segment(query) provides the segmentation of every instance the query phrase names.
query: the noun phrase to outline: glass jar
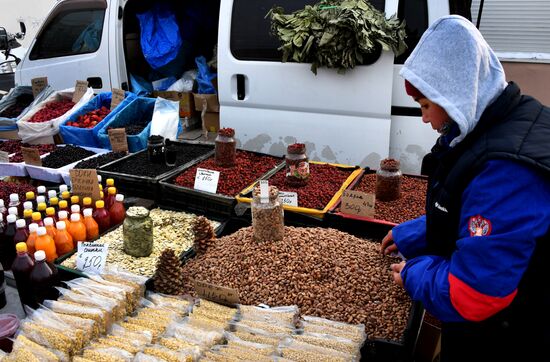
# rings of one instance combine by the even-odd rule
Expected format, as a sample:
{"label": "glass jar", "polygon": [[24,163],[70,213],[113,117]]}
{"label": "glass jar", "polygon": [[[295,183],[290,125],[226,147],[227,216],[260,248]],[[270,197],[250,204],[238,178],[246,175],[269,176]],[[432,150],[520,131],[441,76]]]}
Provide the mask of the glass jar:
{"label": "glass jar", "polygon": [[402,173],[400,170],[400,161],[389,158],[381,161],[380,163],[380,167],[376,174],[376,184],[375,193],[377,201],[393,201],[399,199],[401,195]]}
{"label": "glass jar", "polygon": [[234,129],[230,128],[223,128],[219,130],[219,131],[217,136],[215,140],[215,156],[216,164],[221,167],[234,167],[236,163],[236,143],[234,137],[235,133]]}
{"label": "glass jar", "polygon": [[147,150],[148,152],[148,158],[149,162],[154,163],[165,163],[164,156],[164,138],[161,136],[153,135],[148,138]]}
{"label": "glass jar", "polygon": [[135,257],[145,257],[150,255],[153,249],[153,222],[149,214],[149,210],[143,207],[134,206],[129,208],[126,213],[126,217],[123,223],[123,248],[125,253]]}
{"label": "glass jar", "polygon": [[253,193],[253,200],[251,206],[252,215],[253,237],[256,242],[274,242],[283,240],[284,236],[284,213],[283,206],[279,197],[279,192],[277,188],[273,186],[269,186],[268,197],[262,200],[260,190],[260,186],[255,186]]}
{"label": "glass jar", "polygon": [[307,185],[310,176],[309,161],[306,152],[305,144],[299,143],[288,145],[285,161],[286,165],[286,175],[285,184],[292,187],[301,187]]}
{"label": "glass jar", "polygon": [[165,156],[165,162],[166,166],[172,167],[176,165],[177,157],[177,147],[173,144],[172,144],[170,140],[167,139],[166,141],[164,154]]}

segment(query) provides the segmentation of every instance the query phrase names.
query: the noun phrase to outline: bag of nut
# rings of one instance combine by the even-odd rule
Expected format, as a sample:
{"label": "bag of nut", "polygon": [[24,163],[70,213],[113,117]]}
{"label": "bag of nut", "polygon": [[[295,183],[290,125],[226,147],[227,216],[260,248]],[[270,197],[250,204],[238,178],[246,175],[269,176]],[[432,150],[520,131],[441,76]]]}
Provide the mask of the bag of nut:
{"label": "bag of nut", "polygon": [[263,321],[269,323],[279,323],[295,325],[299,318],[299,309],[297,305],[273,307],[265,307],[245,305],[239,305],[238,308],[241,319],[247,319],[259,321]]}
{"label": "bag of nut", "polygon": [[89,348],[85,349],[83,353],[83,357],[97,362],[103,362],[101,361],[110,362],[130,362],[133,360],[134,356],[130,353],[121,349],[111,347],[109,348]]}
{"label": "bag of nut", "polygon": [[68,361],[70,357],[59,351],[47,348],[40,345],[29,339],[22,334],[19,334],[14,342],[11,354],[6,357],[6,361],[15,362],[26,362],[34,360],[49,362]]}
{"label": "bag of nut", "polygon": [[321,347],[302,342],[297,341],[293,339],[289,339],[281,344],[279,350],[283,358],[284,357],[296,361],[336,362],[352,362],[359,361],[357,357],[350,354],[337,351],[329,348]]}
{"label": "bag of nut", "polygon": [[169,309],[174,311],[178,313],[183,316],[188,314],[191,308],[192,304],[192,298],[189,296],[175,296],[152,292],[148,291],[146,294],[146,298],[156,305],[157,307]]}

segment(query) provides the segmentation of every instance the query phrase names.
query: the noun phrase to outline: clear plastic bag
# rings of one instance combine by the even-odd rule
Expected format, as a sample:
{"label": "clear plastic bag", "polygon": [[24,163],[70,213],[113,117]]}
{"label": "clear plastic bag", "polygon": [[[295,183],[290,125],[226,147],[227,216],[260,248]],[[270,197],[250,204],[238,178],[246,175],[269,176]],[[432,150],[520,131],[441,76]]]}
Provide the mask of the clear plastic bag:
{"label": "clear plastic bag", "polygon": [[313,316],[303,316],[302,328],[305,333],[315,333],[328,334],[340,337],[351,339],[362,346],[367,337],[365,331],[365,326],[361,324],[354,325]]}
{"label": "clear plastic bag", "polygon": [[131,362],[134,358],[133,354],[123,350],[116,348],[109,347],[111,348],[89,348],[85,349],[83,353],[83,357],[91,360],[101,362],[101,361],[120,362]]}
{"label": "clear plastic bag", "polygon": [[96,348],[116,348],[127,351],[132,354],[135,354],[143,350],[144,346],[137,341],[131,340],[127,338],[116,336],[111,335],[107,335],[91,343],[89,347]]}
{"label": "clear plastic bag", "polygon": [[352,340],[347,338],[340,337],[327,334],[309,333],[306,333],[293,336],[296,341],[318,346],[332,349],[341,352],[349,354],[358,358],[360,357],[360,350],[361,346]]}
{"label": "clear plastic bag", "polygon": [[134,289],[134,297],[138,300],[143,297],[146,289],[146,283],[148,278],[125,271],[117,267],[107,267],[101,275],[105,280],[121,284],[126,284]]}
{"label": "clear plastic bag", "polygon": [[223,317],[224,319],[229,321],[235,317],[237,312],[237,309],[232,308],[221,305],[204,299],[200,299],[197,304],[193,307],[193,313],[198,312],[196,313],[201,313],[204,315],[215,315],[219,317]]}
{"label": "clear plastic bag", "polygon": [[193,354],[182,351],[174,351],[165,347],[157,345],[151,345],[153,346],[148,346],[144,349],[143,353],[152,356],[158,357],[167,362],[181,362],[179,361],[192,362],[193,360]]}
{"label": "clear plastic bag", "polygon": [[107,323],[110,325],[116,320],[116,315],[118,306],[116,302],[112,300],[98,296],[87,295],[83,292],[78,292],[58,287],[57,288],[60,293],[60,297],[58,300],[66,301],[79,304],[80,305],[93,307],[101,309],[106,312],[108,319]]}
{"label": "clear plastic bag", "polygon": [[193,350],[200,354],[200,349],[198,345],[184,340],[173,337],[163,337],[159,339],[158,344],[165,347],[175,351],[188,350]]}
{"label": "clear plastic bag", "polygon": [[277,354],[277,348],[274,346],[269,344],[265,344],[250,342],[243,340],[232,333],[226,333],[225,337],[227,341],[227,346],[250,350],[259,355],[269,356]]}
{"label": "clear plastic bag", "polygon": [[244,361],[269,362],[271,362],[273,358],[265,355],[256,353],[255,351],[237,347],[233,346],[222,345],[220,346],[215,346],[212,350],[216,352],[225,357],[234,358]]}
{"label": "clear plastic bag", "polygon": [[268,322],[262,320],[246,319],[241,320],[230,324],[232,329],[235,325],[240,325],[252,328],[257,329],[263,330],[270,333],[281,334],[286,334],[290,336],[292,334],[296,331],[294,325],[286,323],[287,322],[276,320],[271,320]]}
{"label": "clear plastic bag", "polygon": [[108,318],[105,312],[98,308],[83,306],[78,305],[71,302],[46,300],[43,305],[57,313],[73,315],[79,317],[87,319],[91,319],[98,323],[100,333],[106,333],[108,329],[108,325],[107,322]]}
{"label": "clear plastic bag", "polygon": [[279,334],[271,333],[263,330],[252,328],[242,325],[237,324],[233,326],[233,334],[242,340],[255,343],[264,344],[274,346],[278,346],[280,342],[288,338],[288,335],[283,333]]}
{"label": "clear plastic bag", "polygon": [[179,120],[179,102],[169,100],[159,97],[156,98],[151,124],[150,135],[159,135],[166,139],[175,140],[177,139]]}
{"label": "clear plastic bag", "polygon": [[128,303],[131,307],[131,309],[133,312],[139,304],[139,300],[143,297],[137,293],[135,288],[126,284],[115,282],[109,281],[97,275],[91,275],[88,281],[90,288],[103,288],[105,287],[112,288],[112,290],[118,289],[123,291]]}
{"label": "clear plastic bag", "polygon": [[358,361],[356,357],[349,354],[340,352],[327,348],[316,346],[290,339],[280,344],[279,351],[282,357],[298,362],[307,362],[311,361],[322,362],[353,362]]}
{"label": "clear plastic bag", "polygon": [[215,330],[206,331],[188,324],[189,323],[173,323],[167,328],[166,335],[175,337],[200,346],[203,347],[210,347],[214,345],[218,344],[223,341],[223,331],[213,331]]}
{"label": "clear plastic bag", "polygon": [[137,332],[129,330],[117,324],[112,326],[111,333],[112,336],[122,337],[123,338],[132,340],[139,343],[139,345],[144,346],[152,342],[152,332],[143,330]]}
{"label": "clear plastic bag", "polygon": [[110,286],[98,283],[88,279],[82,278],[70,280],[64,283],[72,290],[76,290],[84,294],[83,289],[78,288],[85,288],[89,293],[93,293],[97,294],[114,299],[118,301],[120,306],[124,309],[125,313],[123,314],[130,314],[134,309],[128,301],[132,297],[127,297],[127,293],[124,289],[117,287]]}
{"label": "clear plastic bag", "polygon": [[169,309],[174,311],[178,313],[182,316],[188,314],[191,308],[192,304],[189,297],[184,297],[172,296],[160,293],[146,292],[146,298],[159,307]]}
{"label": "clear plastic bag", "polygon": [[299,309],[296,305],[289,306],[273,307],[274,308],[257,306],[239,305],[238,308],[241,319],[246,319],[263,321],[269,323],[283,323],[286,325],[295,325],[298,319]]}
{"label": "clear plastic bag", "polygon": [[7,361],[25,362],[35,360],[43,362],[55,362],[68,360],[68,356],[58,351],[54,351],[44,347],[29,339],[20,333],[13,343],[13,348],[11,354],[4,360]]}
{"label": "clear plastic bag", "polygon": [[206,330],[222,331],[226,329],[230,326],[228,323],[215,320],[202,316],[192,315],[184,319],[185,322],[194,327]]}
{"label": "clear plastic bag", "polygon": [[57,350],[67,355],[71,355],[79,350],[82,344],[77,338],[73,330],[67,327],[65,331],[59,329],[55,322],[49,321],[44,318],[38,320],[28,319],[23,320],[20,327],[20,333],[31,340],[45,347]]}
{"label": "clear plastic bag", "polygon": [[135,324],[130,321],[126,321],[124,322],[120,322],[118,325],[128,331],[133,332],[146,332],[150,334],[152,338],[152,342],[154,342],[158,339],[159,335],[159,332],[154,330],[155,329],[147,327],[139,324]]}
{"label": "clear plastic bag", "polygon": [[27,315],[31,318],[33,322],[41,325],[47,329],[49,329],[65,336],[69,338],[73,341],[74,345],[73,353],[81,350],[86,344],[88,340],[84,330],[79,328],[73,328],[62,320],[56,313],[46,308],[41,308],[37,310],[33,310],[28,307],[25,308]]}

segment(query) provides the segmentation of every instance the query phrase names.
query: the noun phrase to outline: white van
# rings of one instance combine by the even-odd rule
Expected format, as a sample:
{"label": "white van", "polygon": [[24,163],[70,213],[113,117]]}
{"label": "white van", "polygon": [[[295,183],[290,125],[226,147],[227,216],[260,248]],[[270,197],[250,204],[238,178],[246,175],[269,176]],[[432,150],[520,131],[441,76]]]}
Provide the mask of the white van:
{"label": "white van", "polygon": [[[423,156],[429,151],[437,135],[430,127],[420,123],[418,107],[405,93],[399,70],[408,53],[397,58],[390,52],[383,52],[375,64],[359,66],[342,75],[331,69],[319,69],[317,76],[310,72],[310,64],[282,63],[277,40],[269,35],[269,20],[264,16],[275,3],[290,12],[316,2],[311,0],[259,0],[177,1],[169,0],[177,11],[186,12],[185,4],[207,3],[218,26],[217,37],[197,30],[198,44],[209,51],[217,44],[218,80],[221,125],[235,128],[242,148],[278,155],[284,154],[287,144],[298,141],[306,144],[310,159],[377,168],[381,159],[389,156],[401,160],[403,172],[419,173]],[[56,90],[71,87],[77,79],[86,79],[96,91],[108,91],[113,87],[129,89],[129,75],[147,68],[139,43],[140,28],[135,14],[156,2],[139,0],[63,0],[55,4],[16,72],[16,84],[29,84],[33,77],[47,76],[49,82]],[[421,0],[372,0],[373,5],[389,14],[396,14],[407,23],[408,43],[411,50],[430,23],[454,9],[463,1]],[[86,45],[76,44],[76,40],[89,27],[96,28],[96,41]],[[197,27],[204,23],[197,21]]]}

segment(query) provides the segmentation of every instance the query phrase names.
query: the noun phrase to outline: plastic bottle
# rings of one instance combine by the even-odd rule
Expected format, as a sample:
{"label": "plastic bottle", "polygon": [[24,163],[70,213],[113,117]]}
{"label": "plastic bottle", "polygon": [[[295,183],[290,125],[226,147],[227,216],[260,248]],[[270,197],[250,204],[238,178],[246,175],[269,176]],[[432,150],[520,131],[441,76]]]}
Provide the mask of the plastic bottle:
{"label": "plastic bottle", "polygon": [[100,200],[96,201],[96,209],[93,213],[93,217],[94,219],[97,223],[99,227],[99,231],[101,234],[103,233],[110,228],[110,224],[111,225],[109,212],[106,210],[104,206],[105,206],[104,201]]}
{"label": "plastic bottle", "polygon": [[54,223],[58,221],[57,218],[55,208],[51,207],[48,207],[46,210],[46,217],[49,217],[53,219]]}
{"label": "plastic bottle", "polygon": [[10,204],[9,202],[8,208],[11,207],[17,207],[20,213],[21,211],[22,213],[22,205],[19,200],[19,195],[14,193],[12,194],[10,194]]}
{"label": "plastic bottle", "polygon": [[16,231],[16,221],[17,217],[14,215],[8,215],[7,219],[7,223],[5,229],[2,239],[3,248],[1,257],[4,270],[9,270],[14,259],[16,255],[15,248],[13,241]]}
{"label": "plastic bottle", "polygon": [[54,219],[50,217],[48,217],[44,219],[44,223],[47,233],[51,238],[55,240],[55,237],[57,233],[57,231],[54,225]]}
{"label": "plastic bottle", "polygon": [[32,223],[32,216],[33,210],[27,209],[25,209],[24,212],[23,216],[27,226],[31,224],[29,223]]}
{"label": "plastic bottle", "polygon": [[81,206],[80,201],[80,197],[76,195],[72,195],[74,196],[71,196],[71,205],[76,205]]}
{"label": "plastic bottle", "polygon": [[29,226],[29,235],[26,242],[28,251],[30,255],[34,255],[34,253],[36,250],[35,246],[36,240],[38,236],[37,233],[39,226],[39,225],[35,223],[31,223]]}
{"label": "plastic bottle", "polygon": [[17,218],[19,215],[19,209],[16,207],[9,207],[8,210],[8,215],[15,215]]}
{"label": "plastic bottle", "polygon": [[109,212],[111,227],[119,224],[123,222],[126,216],[126,210],[123,203],[124,199],[124,195],[120,194],[117,194],[115,200],[114,204],[109,208]]}
{"label": "plastic bottle", "polygon": [[54,190],[49,190],[48,193],[48,200],[53,199],[51,198],[57,197],[57,192]]}
{"label": "plastic bottle", "polygon": [[102,182],[102,176],[101,175],[97,175],[98,183],[101,184]]}
{"label": "plastic bottle", "polygon": [[80,211],[80,206],[78,205],[71,205],[71,215],[73,214],[77,214],[82,215]]}
{"label": "plastic bottle", "polygon": [[59,199],[57,197],[53,197],[49,199],[49,206],[54,208],[57,211],[59,207]]}
{"label": "plastic bottle", "polygon": [[34,262],[28,253],[27,243],[21,242],[16,245],[16,249],[17,255],[11,267],[16,284],[20,300],[22,305],[31,305],[33,301],[33,296],[30,281],[30,274],[34,266]]}
{"label": "plastic bottle", "polygon": [[62,185],[60,185],[59,188],[58,198],[61,199],[62,199],[62,196],[63,192],[69,191],[68,190],[68,185],[64,184]]}
{"label": "plastic bottle", "polygon": [[39,203],[37,207],[37,211],[41,213],[42,219],[43,219],[48,216],[46,214],[47,204],[45,203]]}
{"label": "plastic bottle", "polygon": [[35,223],[39,225],[39,226],[43,226],[44,225],[43,223],[42,216],[40,212],[34,212],[32,213],[32,217],[33,223]]}
{"label": "plastic bottle", "polygon": [[[4,221],[4,217],[1,213],[0,215],[0,268],[2,267],[1,266],[7,263],[5,260],[8,254],[7,251],[9,245],[5,240],[5,233],[6,225]],[[0,284],[0,289],[1,287],[1,282]]]}
{"label": "plastic bottle", "polygon": [[68,230],[70,223],[69,215],[67,211],[59,211],[58,214],[58,221],[64,221],[67,227],[67,231]]}
{"label": "plastic bottle", "polygon": [[86,231],[86,227],[84,223],[82,222],[81,215],[76,213],[71,215],[71,222],[69,226],[68,227],[68,231],[71,235],[75,244],[78,242],[85,241],[87,240],[86,237],[87,236]]}
{"label": "plastic bottle", "polygon": [[84,197],[82,201],[82,209],[84,210],[88,208],[93,208],[94,206],[92,202],[92,198],[90,197]]}
{"label": "plastic bottle", "polygon": [[57,233],[54,240],[55,241],[56,249],[60,255],[66,254],[72,251],[75,246],[71,234],[67,231],[67,227],[65,221],[60,221],[56,223]]}
{"label": "plastic bottle", "polygon": [[67,202],[68,204],[70,201],[71,196],[69,191],[64,191],[61,196],[62,200],[68,201]]}
{"label": "plastic bottle", "polygon": [[100,199],[103,200],[104,200],[104,192],[102,191],[100,191]]}
{"label": "plastic bottle", "polygon": [[25,243],[27,241],[29,234],[26,223],[24,219],[20,219],[16,220],[16,231],[14,236],[13,243],[14,246],[21,242]]}
{"label": "plastic bottle", "polygon": [[58,210],[61,211],[65,211],[69,212],[68,204],[66,200],[60,200],[59,203]]}
{"label": "plastic bottle", "polygon": [[23,204],[23,209],[26,210],[34,210],[34,206],[32,202],[30,201],[25,201]]}
{"label": "plastic bottle", "polygon": [[38,186],[37,189],[37,198],[38,196],[42,196],[46,197],[47,195],[47,191],[45,186]]}
{"label": "plastic bottle", "polygon": [[106,186],[109,187],[113,187],[115,186],[114,179],[112,178],[108,178],[106,181]]}
{"label": "plastic bottle", "polygon": [[90,241],[93,240],[99,236],[99,227],[96,221],[92,218],[93,210],[90,208],[86,209],[85,208],[83,212],[84,214],[84,221],[83,221],[86,228],[86,241]]}
{"label": "plastic bottle", "polygon": [[7,303],[6,296],[5,292],[6,284],[4,273],[4,271],[2,266],[0,263],[0,309],[4,308],[5,307]]}
{"label": "plastic bottle", "polygon": [[46,205],[46,197],[43,195],[38,195],[36,199],[37,205],[41,203],[45,203]]}
{"label": "plastic bottle", "polygon": [[31,203],[31,209],[35,209],[37,204],[36,201],[35,193],[32,191],[28,191],[27,193],[26,191],[25,197],[24,208],[29,208],[27,202]]}
{"label": "plastic bottle", "polygon": [[45,252],[47,261],[52,262],[58,257],[54,241],[47,233],[46,227],[39,227],[37,233],[37,238],[35,242],[35,248],[37,251],[41,250]]}
{"label": "plastic bottle", "polygon": [[53,265],[46,262],[47,256],[43,250],[39,250],[34,253],[35,264],[30,274],[30,280],[31,288],[34,298],[34,304],[32,307],[36,308],[38,304],[43,303],[44,300],[49,299],[53,300],[57,299],[58,294],[54,288],[56,283],[55,268]]}
{"label": "plastic bottle", "polygon": [[2,214],[4,219],[7,217],[8,211],[6,207],[3,199],[0,199],[0,214]]}
{"label": "plastic bottle", "polygon": [[108,211],[113,204],[114,204],[116,197],[116,192],[117,192],[115,187],[109,187],[108,190],[108,194],[105,199],[105,206],[104,206]]}

